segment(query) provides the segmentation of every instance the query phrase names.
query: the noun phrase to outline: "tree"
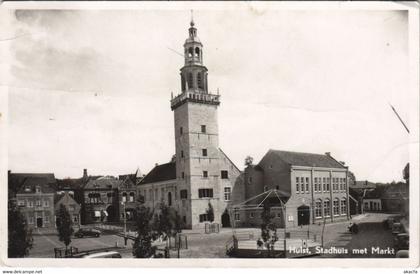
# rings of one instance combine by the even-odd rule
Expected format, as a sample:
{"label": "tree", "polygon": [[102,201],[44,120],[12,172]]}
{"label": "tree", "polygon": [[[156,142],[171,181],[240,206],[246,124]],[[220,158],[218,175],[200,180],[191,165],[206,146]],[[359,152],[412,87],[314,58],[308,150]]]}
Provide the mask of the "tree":
{"label": "tree", "polygon": [[208,209],[206,211],[208,217],[208,221],[210,221],[212,223],[214,220],[214,210],[212,205],[209,201],[208,205]]}
{"label": "tree", "polygon": [[158,236],[163,236],[163,239],[166,240],[171,237],[175,237],[177,234],[181,232],[182,226],[182,221],[181,217],[176,210],[168,206],[164,203],[161,203],[160,208],[160,214],[154,216],[154,226]]}
{"label": "tree", "polygon": [[71,241],[71,237],[74,231],[72,225],[73,225],[70,214],[69,213],[66,207],[62,204],[61,203],[59,210],[57,218],[57,228],[59,236],[59,240],[63,242],[66,247],[66,251]]}
{"label": "tree", "polygon": [[276,224],[271,220],[275,217],[274,216],[270,211],[270,207],[268,205],[264,204],[263,210],[261,214],[262,223],[261,226],[261,237],[265,247],[267,248],[268,252],[268,256],[271,256],[272,252],[274,249],[275,242],[278,240],[277,233],[277,229]]}
{"label": "tree", "polygon": [[152,222],[153,216],[153,212],[150,211],[150,209],[143,206],[138,208],[136,217],[135,222],[136,220],[137,236],[133,245],[133,256],[137,258],[150,258],[155,254],[156,248],[152,246],[152,242],[157,239],[157,234],[153,230]]}
{"label": "tree", "polygon": [[247,157],[246,155],[245,162],[245,166],[249,166],[252,165],[253,161],[253,157],[252,157],[248,155]]}
{"label": "tree", "polygon": [[356,183],[356,178],[353,172],[349,171],[348,170],[349,185],[354,183],[355,181]]}
{"label": "tree", "polygon": [[19,209],[14,202],[9,200],[8,205],[8,258],[20,258],[25,256],[29,254],[29,249],[31,249],[33,244],[32,231],[28,227],[25,219]]}

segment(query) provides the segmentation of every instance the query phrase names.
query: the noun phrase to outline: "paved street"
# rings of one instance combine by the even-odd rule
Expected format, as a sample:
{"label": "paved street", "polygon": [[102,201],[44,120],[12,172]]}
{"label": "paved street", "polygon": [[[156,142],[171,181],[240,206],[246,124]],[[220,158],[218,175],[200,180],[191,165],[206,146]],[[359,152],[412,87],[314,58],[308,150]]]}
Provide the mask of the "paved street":
{"label": "paved street", "polygon": [[[345,248],[349,250],[366,248],[367,246],[370,252],[372,246],[383,248],[392,247],[393,238],[391,232],[383,229],[382,222],[389,214],[367,214],[354,217],[352,221],[359,224],[359,234],[351,234],[347,231],[348,221],[338,223],[326,224],[324,235],[324,248],[334,247],[339,248]],[[260,234],[260,229],[256,228],[243,229],[222,228],[220,233],[208,234],[204,234],[204,230],[187,230],[183,232],[188,237],[188,249],[184,249],[180,250],[180,258],[222,258],[226,257],[226,242],[231,238],[233,233],[247,237],[251,234],[256,241]],[[80,239],[76,238],[72,239],[71,245],[83,250],[115,246],[123,246],[124,242],[122,237],[105,233],[98,238],[84,238]],[[30,257],[46,258],[47,257],[54,257],[54,247],[64,247],[63,243],[59,242],[57,235],[49,234],[43,235],[34,235],[34,246],[30,253]],[[386,254],[377,255],[351,254],[344,255],[342,254],[325,254],[320,257],[395,257],[394,255]],[[316,234],[317,242],[321,243],[321,237],[322,225],[310,225],[309,228],[311,235]],[[118,251],[124,256],[128,258],[132,257],[131,246],[133,241],[128,241],[128,249]],[[294,228],[293,231],[304,235],[308,230],[308,225],[301,228]],[[171,258],[177,258],[177,251],[171,250]],[[283,229],[279,229],[278,234],[281,239],[283,236]]]}

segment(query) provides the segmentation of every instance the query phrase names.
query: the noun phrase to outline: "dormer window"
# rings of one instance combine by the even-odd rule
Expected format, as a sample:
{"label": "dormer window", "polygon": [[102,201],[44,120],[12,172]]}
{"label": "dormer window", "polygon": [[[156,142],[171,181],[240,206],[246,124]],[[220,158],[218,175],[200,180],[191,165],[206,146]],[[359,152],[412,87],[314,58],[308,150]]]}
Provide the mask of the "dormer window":
{"label": "dormer window", "polygon": [[36,194],[37,193],[41,193],[41,189],[40,186],[36,186],[35,189]]}

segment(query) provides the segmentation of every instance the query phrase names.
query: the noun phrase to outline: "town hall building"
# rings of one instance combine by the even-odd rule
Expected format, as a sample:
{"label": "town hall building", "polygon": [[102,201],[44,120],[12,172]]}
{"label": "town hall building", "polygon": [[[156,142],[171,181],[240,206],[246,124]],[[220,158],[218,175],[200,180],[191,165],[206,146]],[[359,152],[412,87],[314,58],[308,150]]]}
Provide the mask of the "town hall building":
{"label": "town hall building", "polygon": [[185,227],[190,228],[203,226],[209,219],[207,211],[211,205],[214,211],[214,222],[230,227],[230,217],[228,211],[228,207],[232,199],[232,192],[237,181],[241,181],[241,172],[219,147],[219,138],[217,114],[217,110],[220,103],[220,94],[209,93],[208,82],[208,71],[203,61],[203,45],[200,41],[193,21],[190,22],[189,35],[184,44],[184,66],[180,69],[181,85],[181,94],[171,98],[171,108],[174,113],[175,145],[175,155],[171,162],[155,166],[138,185],[139,193],[144,197],[145,207],[158,208],[162,202],[176,209],[184,221]]}

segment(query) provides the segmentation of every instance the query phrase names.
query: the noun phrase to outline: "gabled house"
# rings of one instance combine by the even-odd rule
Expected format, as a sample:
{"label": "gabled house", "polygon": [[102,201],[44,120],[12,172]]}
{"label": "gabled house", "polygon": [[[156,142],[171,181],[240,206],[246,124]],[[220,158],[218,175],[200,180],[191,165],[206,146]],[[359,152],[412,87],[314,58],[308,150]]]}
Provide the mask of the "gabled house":
{"label": "gabled house", "polygon": [[19,207],[21,212],[26,218],[29,228],[55,228],[54,219],[54,199],[55,191],[49,185],[49,179],[41,176],[32,176],[24,179],[19,190],[17,191],[16,196],[17,204]]}
{"label": "gabled house", "polygon": [[55,216],[56,214],[55,222],[56,224],[60,222],[59,217],[59,212],[61,205],[65,206],[70,215],[70,217],[73,223],[73,226],[77,226],[80,227],[81,223],[81,205],[75,201],[75,200],[69,192],[65,191],[60,191],[62,192],[57,193],[54,200],[55,202]]}

